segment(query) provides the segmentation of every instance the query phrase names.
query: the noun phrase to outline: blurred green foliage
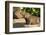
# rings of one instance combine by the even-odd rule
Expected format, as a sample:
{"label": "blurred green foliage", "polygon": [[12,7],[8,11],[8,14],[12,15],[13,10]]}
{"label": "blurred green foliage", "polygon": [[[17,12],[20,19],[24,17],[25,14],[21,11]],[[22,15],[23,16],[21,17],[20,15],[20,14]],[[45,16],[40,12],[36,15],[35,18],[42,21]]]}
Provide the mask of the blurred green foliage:
{"label": "blurred green foliage", "polygon": [[31,15],[40,17],[40,8],[35,8],[23,7],[23,9],[22,10],[31,14]]}

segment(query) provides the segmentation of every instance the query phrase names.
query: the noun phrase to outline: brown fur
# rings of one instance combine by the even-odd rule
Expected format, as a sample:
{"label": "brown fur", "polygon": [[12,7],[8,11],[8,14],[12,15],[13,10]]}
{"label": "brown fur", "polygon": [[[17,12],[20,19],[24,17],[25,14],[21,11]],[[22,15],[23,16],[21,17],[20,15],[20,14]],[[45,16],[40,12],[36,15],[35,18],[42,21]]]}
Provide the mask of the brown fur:
{"label": "brown fur", "polygon": [[30,16],[29,20],[31,21],[29,23],[32,25],[38,24],[37,19],[39,18],[35,16]]}

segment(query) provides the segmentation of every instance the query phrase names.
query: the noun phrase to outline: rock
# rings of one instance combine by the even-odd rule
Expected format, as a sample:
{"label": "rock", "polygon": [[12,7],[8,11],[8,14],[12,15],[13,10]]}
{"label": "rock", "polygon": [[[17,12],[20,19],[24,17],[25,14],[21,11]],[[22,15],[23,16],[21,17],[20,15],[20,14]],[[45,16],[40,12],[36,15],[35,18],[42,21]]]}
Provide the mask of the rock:
{"label": "rock", "polygon": [[14,18],[13,23],[26,23],[26,20],[23,18],[19,19],[15,19]]}
{"label": "rock", "polygon": [[15,7],[13,11],[13,17],[15,18],[19,18],[17,19],[24,17],[20,14],[21,10],[19,7]]}
{"label": "rock", "polygon": [[15,13],[16,18],[21,19],[19,18],[23,18],[23,16],[18,12]]}

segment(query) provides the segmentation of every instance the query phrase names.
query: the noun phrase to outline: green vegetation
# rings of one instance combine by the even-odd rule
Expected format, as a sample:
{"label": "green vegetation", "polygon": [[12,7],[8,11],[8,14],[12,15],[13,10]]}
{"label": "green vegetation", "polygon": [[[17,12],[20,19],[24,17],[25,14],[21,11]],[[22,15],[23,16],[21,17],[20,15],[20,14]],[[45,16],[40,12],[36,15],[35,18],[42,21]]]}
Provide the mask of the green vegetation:
{"label": "green vegetation", "polygon": [[35,8],[23,7],[22,11],[28,12],[29,13],[33,15],[33,16],[37,16],[40,17],[40,8]]}

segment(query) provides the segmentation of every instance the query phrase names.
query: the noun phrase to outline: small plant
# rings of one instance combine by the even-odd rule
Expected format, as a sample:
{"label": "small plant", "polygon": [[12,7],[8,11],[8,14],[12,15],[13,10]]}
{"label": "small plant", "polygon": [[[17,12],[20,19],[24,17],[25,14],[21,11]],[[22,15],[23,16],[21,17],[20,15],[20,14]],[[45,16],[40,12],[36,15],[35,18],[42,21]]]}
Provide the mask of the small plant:
{"label": "small plant", "polygon": [[27,8],[23,7],[22,11],[28,12],[29,13],[33,15],[33,16],[37,16],[40,17],[40,8],[33,8],[25,7]]}

